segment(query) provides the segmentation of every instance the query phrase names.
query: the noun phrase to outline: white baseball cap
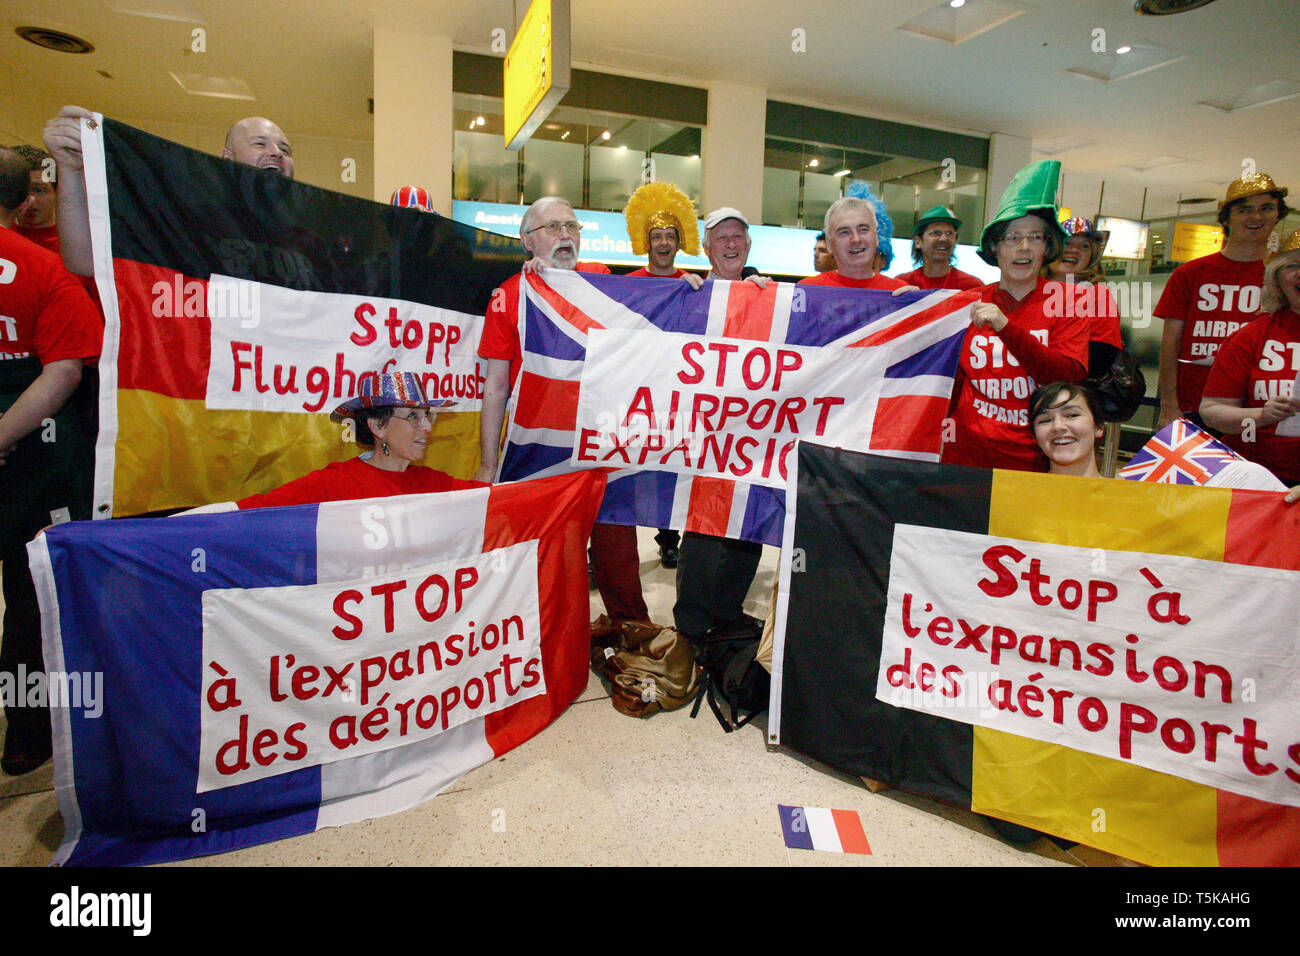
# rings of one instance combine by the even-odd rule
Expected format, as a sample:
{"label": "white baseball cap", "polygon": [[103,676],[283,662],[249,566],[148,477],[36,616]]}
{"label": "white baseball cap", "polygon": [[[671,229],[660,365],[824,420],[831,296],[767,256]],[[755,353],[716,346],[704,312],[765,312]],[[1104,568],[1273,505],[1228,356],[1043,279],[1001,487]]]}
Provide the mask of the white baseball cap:
{"label": "white baseball cap", "polygon": [[706,230],[711,229],[727,219],[736,219],[742,222],[748,229],[749,223],[745,216],[738,210],[732,207],[727,207],[723,206],[709,213],[704,220],[704,227]]}

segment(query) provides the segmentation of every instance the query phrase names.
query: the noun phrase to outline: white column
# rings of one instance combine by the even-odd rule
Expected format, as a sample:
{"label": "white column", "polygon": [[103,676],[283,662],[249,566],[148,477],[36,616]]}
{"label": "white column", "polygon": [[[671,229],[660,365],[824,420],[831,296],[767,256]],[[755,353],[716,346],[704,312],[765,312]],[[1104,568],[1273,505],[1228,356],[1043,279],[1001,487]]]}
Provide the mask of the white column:
{"label": "white column", "polygon": [[377,27],[373,31],[374,121],[374,199],[387,202],[395,188],[404,185],[421,185],[429,191],[435,210],[446,217],[451,215],[453,139],[452,95],[452,46],[450,37],[426,35],[403,30]]}
{"label": "white column", "polygon": [[1001,196],[1016,173],[1031,162],[1031,139],[1004,133],[995,132],[991,135],[990,142],[986,199],[986,207],[984,222],[988,222],[997,210]]}
{"label": "white column", "polygon": [[702,153],[703,171],[701,216],[723,204],[739,209],[753,223],[761,223],[766,106],[766,89],[716,81],[709,86],[708,122],[702,135]]}

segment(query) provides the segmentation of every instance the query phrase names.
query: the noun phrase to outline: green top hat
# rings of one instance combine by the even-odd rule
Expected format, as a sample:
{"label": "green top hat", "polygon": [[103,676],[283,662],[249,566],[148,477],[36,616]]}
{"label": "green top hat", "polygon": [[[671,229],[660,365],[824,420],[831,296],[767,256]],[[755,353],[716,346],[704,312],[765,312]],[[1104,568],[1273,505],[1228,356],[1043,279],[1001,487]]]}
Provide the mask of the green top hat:
{"label": "green top hat", "polygon": [[1058,245],[1064,242],[1065,234],[1059,223],[1055,198],[1061,165],[1060,161],[1051,160],[1033,162],[1016,173],[1003,195],[997,212],[984,228],[981,237],[979,252],[980,258],[990,265],[997,266],[996,251],[991,249],[985,241],[993,227],[1001,223],[1012,221],[1034,212],[1042,212],[1050,226],[1050,230],[1059,240]]}
{"label": "green top hat", "polygon": [[914,238],[922,236],[928,225],[937,222],[950,222],[956,231],[961,229],[961,221],[954,214],[952,210],[942,205],[937,205],[924,213],[921,218],[916,221],[913,234]]}

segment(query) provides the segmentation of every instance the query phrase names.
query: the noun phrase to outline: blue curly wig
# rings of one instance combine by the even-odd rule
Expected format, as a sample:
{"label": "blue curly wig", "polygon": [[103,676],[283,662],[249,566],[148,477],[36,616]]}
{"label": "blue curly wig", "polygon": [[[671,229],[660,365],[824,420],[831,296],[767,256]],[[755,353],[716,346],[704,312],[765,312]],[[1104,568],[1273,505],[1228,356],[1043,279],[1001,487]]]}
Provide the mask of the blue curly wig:
{"label": "blue curly wig", "polygon": [[894,257],[892,242],[894,227],[883,200],[875,195],[866,181],[851,180],[846,187],[845,196],[867,200],[872,204],[877,219],[877,246],[885,261],[884,267],[887,271],[891,267]]}

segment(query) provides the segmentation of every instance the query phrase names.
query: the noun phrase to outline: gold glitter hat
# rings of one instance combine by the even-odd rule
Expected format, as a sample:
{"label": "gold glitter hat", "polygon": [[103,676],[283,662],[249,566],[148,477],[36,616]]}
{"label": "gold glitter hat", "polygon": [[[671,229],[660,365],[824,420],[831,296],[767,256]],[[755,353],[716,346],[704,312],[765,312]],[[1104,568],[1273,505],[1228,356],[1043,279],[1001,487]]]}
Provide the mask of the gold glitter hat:
{"label": "gold glitter hat", "polygon": [[1229,185],[1224,199],[1217,204],[1220,212],[1229,204],[1235,201],[1258,195],[1270,193],[1275,194],[1280,198],[1284,198],[1288,193],[1288,189],[1284,187],[1279,187],[1269,175],[1262,173],[1257,173],[1236,179]]}
{"label": "gold glitter hat", "polygon": [[642,185],[632,194],[624,211],[629,236],[634,254],[646,255],[648,251],[648,233],[655,228],[676,228],[681,250],[689,255],[700,256],[699,236],[695,208],[689,198],[674,184],[666,182],[650,182]]}

